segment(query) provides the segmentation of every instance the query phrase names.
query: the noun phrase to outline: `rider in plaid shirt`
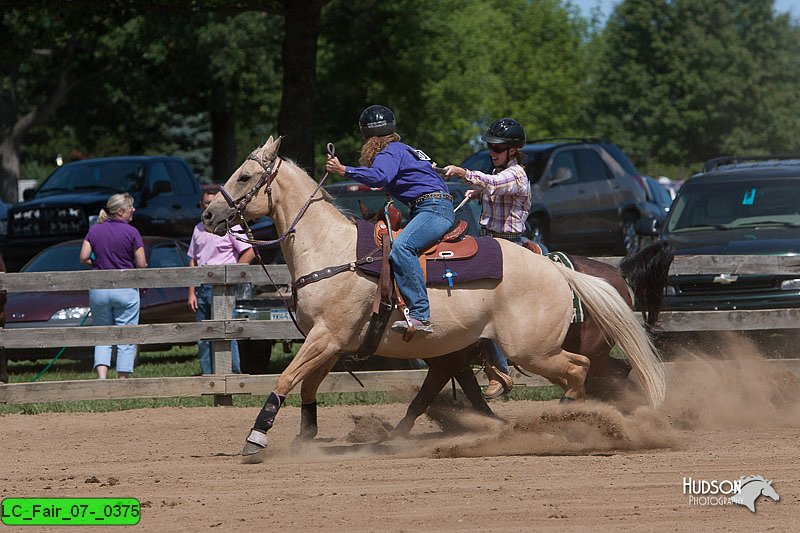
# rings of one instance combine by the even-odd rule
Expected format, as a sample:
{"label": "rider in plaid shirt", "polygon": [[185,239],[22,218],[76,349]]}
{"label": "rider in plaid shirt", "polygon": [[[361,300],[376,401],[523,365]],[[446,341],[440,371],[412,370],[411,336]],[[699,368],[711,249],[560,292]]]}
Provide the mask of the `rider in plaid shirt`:
{"label": "rider in plaid shirt", "polygon": [[[481,138],[489,145],[489,153],[494,169],[492,175],[451,165],[444,168],[446,176],[456,176],[478,187],[477,191],[469,191],[470,196],[479,191],[482,205],[482,212],[480,222],[483,234],[505,239],[521,244],[527,218],[531,207],[530,185],[523,165],[525,156],[520,150],[526,142],[526,137],[522,126],[515,120],[508,118],[501,118],[494,123]],[[513,380],[509,374],[508,361],[496,343],[492,342],[489,350],[491,363],[487,362],[485,370],[490,383],[484,394],[487,398],[496,398],[510,391],[513,387]]]}

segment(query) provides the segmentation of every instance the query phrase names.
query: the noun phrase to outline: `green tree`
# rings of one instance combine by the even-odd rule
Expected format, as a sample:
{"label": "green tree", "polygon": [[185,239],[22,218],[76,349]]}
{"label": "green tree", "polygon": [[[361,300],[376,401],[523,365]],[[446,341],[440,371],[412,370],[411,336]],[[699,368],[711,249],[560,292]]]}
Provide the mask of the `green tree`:
{"label": "green tree", "polygon": [[382,103],[396,110],[400,134],[442,163],[458,162],[475,149],[477,136],[491,121],[502,116],[514,116],[524,123],[531,136],[561,135],[576,130],[578,113],[585,100],[586,43],[587,23],[556,0],[511,0],[486,2],[482,0],[442,0],[434,3],[417,0],[336,0],[324,11],[320,49],[320,140],[336,140],[346,160],[353,161],[360,143],[356,123],[359,111],[371,103]]}
{"label": "green tree", "polygon": [[791,26],[788,16],[774,16],[772,0],[626,0],[616,8],[597,44],[601,49],[590,79],[593,96],[590,119],[596,133],[610,137],[629,149],[639,164],[657,161],[673,164],[701,161],[720,154],[745,151],[770,152],[796,149],[800,133],[798,129],[800,94],[796,90],[800,75],[797,58],[800,46],[797,29]]}

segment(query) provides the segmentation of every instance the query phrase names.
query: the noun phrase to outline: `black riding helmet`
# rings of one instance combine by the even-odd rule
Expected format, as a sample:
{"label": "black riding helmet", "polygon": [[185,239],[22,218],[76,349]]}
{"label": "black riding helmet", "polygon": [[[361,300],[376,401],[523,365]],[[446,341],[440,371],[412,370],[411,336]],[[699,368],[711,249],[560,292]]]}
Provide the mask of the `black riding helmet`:
{"label": "black riding helmet", "polygon": [[380,105],[371,105],[362,112],[359,119],[359,123],[362,135],[365,138],[388,135],[395,132],[395,116],[390,108]]}
{"label": "black riding helmet", "polygon": [[502,118],[495,121],[482,136],[482,140],[489,144],[503,144],[511,147],[522,148],[526,141],[526,136],[523,127],[516,120],[509,118]]}

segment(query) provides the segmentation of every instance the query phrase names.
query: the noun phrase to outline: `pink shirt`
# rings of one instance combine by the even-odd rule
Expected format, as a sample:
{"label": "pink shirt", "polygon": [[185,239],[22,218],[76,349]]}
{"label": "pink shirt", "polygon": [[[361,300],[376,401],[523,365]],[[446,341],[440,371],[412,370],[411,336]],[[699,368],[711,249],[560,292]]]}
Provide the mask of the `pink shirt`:
{"label": "pink shirt", "polygon": [[[187,255],[194,260],[197,266],[230,264],[237,263],[241,254],[252,247],[251,245],[240,241],[231,235],[220,236],[206,231],[202,223],[198,223],[194,228]],[[241,230],[241,226],[235,226],[233,230]]]}

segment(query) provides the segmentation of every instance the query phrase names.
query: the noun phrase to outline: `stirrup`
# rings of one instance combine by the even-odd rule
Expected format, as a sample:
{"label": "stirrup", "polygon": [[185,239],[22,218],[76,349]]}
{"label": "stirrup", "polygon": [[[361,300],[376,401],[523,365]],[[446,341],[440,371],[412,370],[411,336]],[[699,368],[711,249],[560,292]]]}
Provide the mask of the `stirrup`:
{"label": "stirrup", "polygon": [[502,384],[505,392],[509,392],[513,389],[514,383],[512,377],[487,361],[484,364],[484,372],[489,380],[494,379]]}

